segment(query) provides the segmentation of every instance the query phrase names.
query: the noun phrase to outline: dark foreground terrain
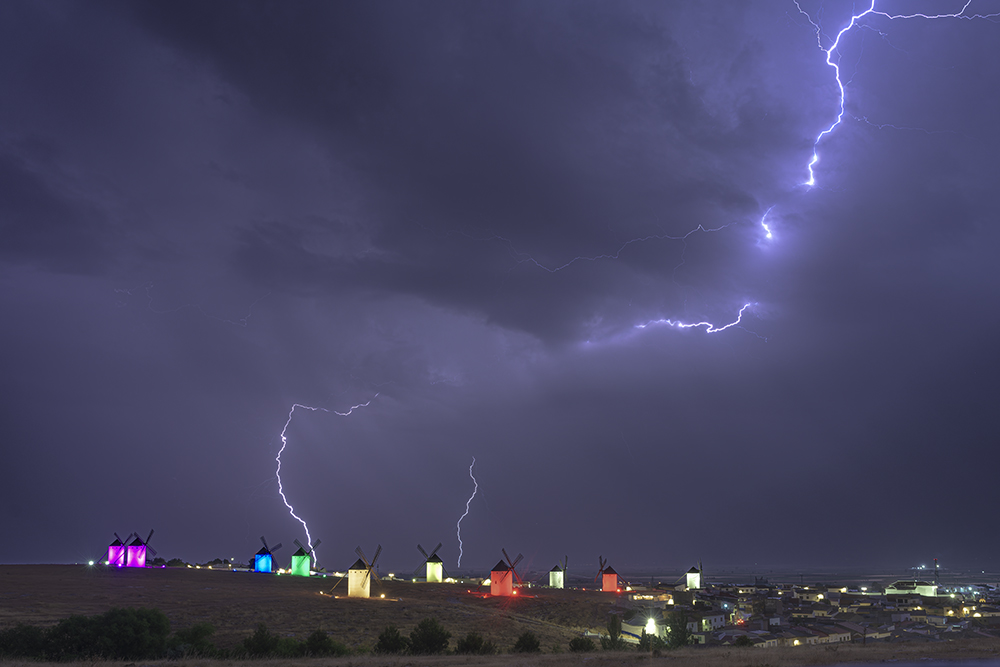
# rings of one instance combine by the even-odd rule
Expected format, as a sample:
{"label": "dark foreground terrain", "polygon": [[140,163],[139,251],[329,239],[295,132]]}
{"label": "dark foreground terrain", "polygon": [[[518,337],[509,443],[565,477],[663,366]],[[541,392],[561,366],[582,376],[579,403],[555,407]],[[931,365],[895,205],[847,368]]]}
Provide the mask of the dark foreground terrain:
{"label": "dark foreground terrain", "polygon": [[[407,634],[422,618],[435,617],[452,633],[452,640],[471,631],[482,634],[507,652],[519,635],[529,629],[541,639],[542,655],[391,657],[360,655],[343,658],[255,661],[253,665],[280,666],[328,664],[360,667],[421,665],[535,665],[547,667],[586,663],[592,667],[656,663],[692,667],[791,667],[857,662],[919,663],[934,660],[987,660],[1000,667],[1000,641],[988,639],[919,644],[887,644],[816,646],[774,649],[714,647],[667,651],[657,658],[638,652],[567,654],[567,642],[587,630],[602,631],[612,599],[599,592],[531,589],[530,594],[507,599],[483,597],[476,589],[456,584],[418,584],[387,580],[381,590],[373,587],[373,595],[386,594],[366,601],[327,595],[337,580],[176,568],[110,571],[84,566],[0,565],[0,629],[22,623],[47,626],[74,614],[95,615],[116,607],[155,607],[165,612],[175,630],[205,621],[216,627],[215,644],[221,647],[234,647],[262,621],[274,633],[302,638],[319,628],[356,651],[370,648],[385,625],[394,624]],[[198,659],[183,662],[211,667],[249,663]],[[34,662],[7,662],[3,664],[42,665]],[[343,595],[345,582],[332,592]],[[115,663],[87,662],[93,666]]]}

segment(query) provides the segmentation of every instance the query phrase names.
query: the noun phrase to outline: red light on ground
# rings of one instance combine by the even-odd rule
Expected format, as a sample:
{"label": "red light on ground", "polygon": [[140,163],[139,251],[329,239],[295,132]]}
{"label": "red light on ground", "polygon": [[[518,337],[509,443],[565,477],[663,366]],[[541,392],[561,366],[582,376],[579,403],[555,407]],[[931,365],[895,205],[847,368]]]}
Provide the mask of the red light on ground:
{"label": "red light on ground", "polygon": [[512,593],[512,595],[517,595],[518,593],[517,589],[516,591],[515,589]]}

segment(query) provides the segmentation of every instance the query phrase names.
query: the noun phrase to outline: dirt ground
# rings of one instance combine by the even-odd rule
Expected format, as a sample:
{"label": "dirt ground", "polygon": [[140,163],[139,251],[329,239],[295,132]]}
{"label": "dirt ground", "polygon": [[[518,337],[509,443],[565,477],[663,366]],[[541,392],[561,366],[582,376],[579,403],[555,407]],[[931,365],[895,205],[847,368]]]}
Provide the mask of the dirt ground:
{"label": "dirt ground", "polygon": [[338,578],[297,577],[217,570],[178,568],[115,569],[70,565],[0,565],[0,628],[23,623],[48,626],[73,614],[94,615],[116,607],[155,607],[167,614],[175,631],[205,621],[216,627],[215,644],[224,648],[238,643],[263,621],[271,632],[302,638],[319,628],[351,648],[371,647],[384,627],[394,623],[405,635],[424,618],[435,617],[452,633],[452,642],[473,630],[507,650],[521,633],[529,629],[539,637],[544,650],[566,646],[569,640],[588,629],[603,629],[613,599],[600,592],[534,588],[512,598],[484,597],[476,588],[457,584],[431,584],[384,580],[382,587],[373,581],[371,599],[350,599],[346,596],[346,579],[333,590]]}
{"label": "dirt ground", "polygon": [[[602,630],[613,599],[599,592],[536,589],[515,598],[485,598],[474,589],[456,584],[418,584],[388,580],[381,590],[373,586],[373,594],[387,597],[364,600],[342,598],[346,581],[329,594],[336,578],[306,578],[186,568],[108,570],[83,566],[43,565],[0,565],[0,628],[26,623],[46,626],[74,614],[99,614],[113,607],[143,606],[163,609],[175,630],[206,621],[216,628],[215,644],[230,647],[247,636],[260,621],[273,632],[303,638],[319,627],[352,648],[370,648],[383,627],[394,623],[406,634],[423,618],[436,617],[452,634],[452,646],[457,637],[474,630],[494,641],[503,650],[509,650],[518,635],[528,629],[540,637],[544,655],[385,657],[364,655],[322,660],[323,665],[346,667],[407,667],[473,665],[483,667],[561,667],[586,663],[590,667],[671,663],[677,667],[806,667],[858,662],[920,663],[931,660],[986,660],[1000,667],[1000,641],[985,638],[936,643],[817,646],[772,649],[715,647],[671,650],[658,657],[635,652],[566,654],[567,642],[587,629]],[[245,662],[202,660],[144,663],[143,667],[189,664],[204,667],[245,666]],[[317,660],[254,661],[261,667],[315,667]],[[6,666],[43,667],[41,662],[7,662]],[[87,663],[88,667],[120,667],[121,663]]]}

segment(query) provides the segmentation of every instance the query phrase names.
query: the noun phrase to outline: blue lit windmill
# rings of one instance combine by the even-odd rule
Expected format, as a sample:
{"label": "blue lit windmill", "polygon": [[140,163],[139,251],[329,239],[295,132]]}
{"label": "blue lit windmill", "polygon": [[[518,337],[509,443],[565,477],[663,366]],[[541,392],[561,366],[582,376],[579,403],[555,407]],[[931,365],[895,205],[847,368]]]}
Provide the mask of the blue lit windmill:
{"label": "blue lit windmill", "polygon": [[283,544],[279,543],[274,547],[270,549],[263,535],[259,538],[264,546],[254,555],[254,571],[257,572],[269,573],[273,571],[273,553],[281,548]]}

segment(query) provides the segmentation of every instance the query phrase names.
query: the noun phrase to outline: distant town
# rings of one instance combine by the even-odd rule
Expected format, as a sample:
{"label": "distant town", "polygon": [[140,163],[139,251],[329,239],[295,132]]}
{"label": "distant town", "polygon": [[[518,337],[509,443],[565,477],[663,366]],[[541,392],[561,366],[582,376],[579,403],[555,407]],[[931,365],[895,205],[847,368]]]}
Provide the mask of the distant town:
{"label": "distant town", "polygon": [[685,619],[690,643],[709,645],[738,645],[764,648],[823,644],[885,642],[940,642],[959,638],[1000,637],[1000,591],[994,586],[979,584],[945,585],[917,579],[897,580],[881,588],[857,587],[835,585],[773,584],[758,577],[752,585],[703,582],[702,571],[693,566],[680,584],[648,586],[625,585],[613,608],[622,618],[622,634],[625,640],[638,643],[644,633],[668,641],[672,620],[679,612]]}

